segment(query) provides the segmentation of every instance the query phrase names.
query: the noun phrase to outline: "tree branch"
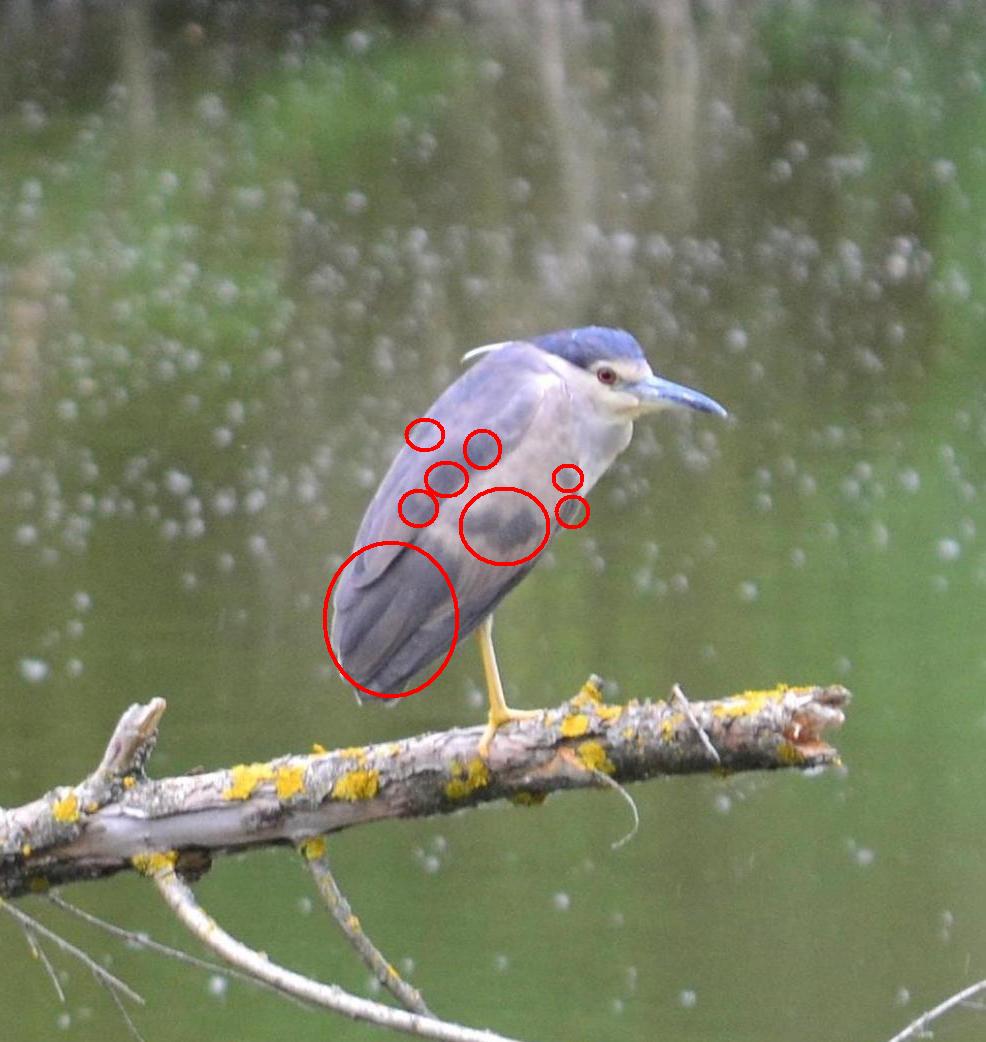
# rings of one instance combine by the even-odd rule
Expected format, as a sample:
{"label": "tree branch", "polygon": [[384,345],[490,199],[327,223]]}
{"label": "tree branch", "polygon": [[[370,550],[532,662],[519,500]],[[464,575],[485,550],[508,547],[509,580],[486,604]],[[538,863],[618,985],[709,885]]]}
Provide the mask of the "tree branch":
{"label": "tree branch", "polygon": [[314,837],[303,842],[298,849],[307,862],[316,885],[334,920],[358,955],[380,984],[407,1010],[428,1017],[432,1016],[419,991],[403,980],[395,968],[385,958],[364,930],[337,882],[328,859],[325,840],[321,837]]}
{"label": "tree branch", "polygon": [[981,980],[952,995],[934,1007],[925,1011],[890,1040],[890,1042],[904,1042],[911,1039],[931,1038],[932,1034],[928,1029],[933,1022],[954,1008],[971,1003],[972,999],[986,991],[986,980]]}
{"label": "tree branch", "polygon": [[516,1042],[491,1031],[471,1028],[402,1009],[395,1009],[351,994],[335,985],[318,982],[274,963],[265,955],[250,948],[227,933],[199,905],[192,891],[176,872],[173,857],[152,854],[143,870],[152,877],[161,896],[183,924],[203,943],[231,964],[252,977],[295,999],[362,1021],[410,1034],[446,1042]]}
{"label": "tree branch", "polygon": [[[822,731],[842,725],[849,694],[843,687],[782,688],[750,692],[722,700],[687,703],[689,712],[663,702],[604,704],[594,677],[574,699],[531,720],[509,725],[498,733],[486,762],[476,754],[481,728],[462,728],[371,746],[293,756],[206,773],[151,780],[143,772],[166,703],[161,699],[130,707],[118,723],[99,768],[78,786],[57,788],[29,804],[0,812],[0,897],[15,897],[61,883],[100,878],[128,868],[143,868],[147,854],[177,851],[179,871],[188,875],[208,867],[211,857],[256,846],[291,843],[372,821],[447,813],[499,799],[534,805],[556,790],[601,786],[600,771],[620,785],[668,774],[822,766],[837,762],[837,752],[822,740]],[[720,758],[716,765],[707,742]]]}

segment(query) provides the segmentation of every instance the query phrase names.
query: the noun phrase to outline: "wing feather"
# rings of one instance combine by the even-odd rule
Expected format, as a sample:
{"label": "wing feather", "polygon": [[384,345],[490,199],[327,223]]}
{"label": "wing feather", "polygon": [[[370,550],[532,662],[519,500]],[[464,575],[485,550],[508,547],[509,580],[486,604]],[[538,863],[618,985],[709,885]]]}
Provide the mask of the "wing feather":
{"label": "wing feather", "polygon": [[[560,384],[557,375],[540,361],[536,347],[515,342],[486,355],[456,381],[424,413],[442,422],[447,435],[439,451],[424,454],[403,446],[386,473],[363,518],[353,548],[389,539],[415,545],[433,555],[447,569],[460,603],[460,638],[470,632],[534,564],[497,568],[477,560],[463,548],[458,531],[458,515],[472,488],[459,498],[441,500],[438,520],[424,528],[411,528],[399,519],[396,504],[405,491],[423,487],[425,469],[438,459],[459,462],[475,477],[462,451],[465,438],[478,426],[494,430],[502,442],[502,456],[490,475],[509,470],[511,459],[544,405],[546,395]],[[407,680],[448,648],[452,638],[454,615],[447,584],[431,563],[420,554],[400,546],[386,546],[361,554],[341,576],[333,595],[332,644],[349,674],[373,690],[391,693],[405,689]],[[479,463],[474,442],[469,455]]]}

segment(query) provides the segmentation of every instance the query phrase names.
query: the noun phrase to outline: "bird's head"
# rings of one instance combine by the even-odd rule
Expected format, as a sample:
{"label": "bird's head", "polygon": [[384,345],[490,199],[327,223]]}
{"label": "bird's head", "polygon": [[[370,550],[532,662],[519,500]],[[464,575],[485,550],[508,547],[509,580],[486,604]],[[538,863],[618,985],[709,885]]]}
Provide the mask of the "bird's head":
{"label": "bird's head", "polygon": [[625,330],[591,326],[555,332],[532,338],[530,342],[553,358],[562,360],[563,366],[553,365],[603,412],[610,412],[619,417],[629,419],[666,409],[692,409],[724,417],[728,413],[718,402],[700,392],[667,380],[653,372],[638,341]]}

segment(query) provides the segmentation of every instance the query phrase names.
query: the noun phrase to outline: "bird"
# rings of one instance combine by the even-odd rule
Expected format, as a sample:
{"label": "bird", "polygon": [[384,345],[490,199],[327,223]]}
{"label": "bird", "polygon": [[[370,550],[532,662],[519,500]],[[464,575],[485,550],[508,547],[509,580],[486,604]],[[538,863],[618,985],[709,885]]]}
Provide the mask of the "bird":
{"label": "bird", "polygon": [[693,410],[725,418],[727,411],[713,398],[654,373],[637,338],[623,329],[589,326],[480,346],[462,356],[472,363],[405,432],[405,440],[368,505],[356,535],[353,554],[331,588],[333,615],[328,640],[334,660],[359,697],[404,694],[408,684],[444,655],[443,667],[457,641],[476,633],[489,702],[487,724],[477,749],[485,760],[501,726],[538,713],[507,706],[493,643],[493,613],[503,599],[536,565],[550,541],[563,529],[581,527],[589,517],[588,493],[630,443],[636,419],[668,409]]}

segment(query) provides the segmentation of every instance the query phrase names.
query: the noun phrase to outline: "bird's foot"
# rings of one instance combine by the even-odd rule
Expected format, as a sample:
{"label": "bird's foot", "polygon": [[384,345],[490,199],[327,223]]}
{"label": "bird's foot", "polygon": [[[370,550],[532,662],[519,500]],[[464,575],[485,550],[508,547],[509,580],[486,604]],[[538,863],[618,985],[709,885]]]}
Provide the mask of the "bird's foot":
{"label": "bird's foot", "polygon": [[478,754],[484,760],[488,759],[491,743],[499,728],[509,722],[531,719],[537,717],[541,714],[542,710],[516,710],[505,706],[495,711],[491,709],[488,718],[488,722],[478,746]]}

